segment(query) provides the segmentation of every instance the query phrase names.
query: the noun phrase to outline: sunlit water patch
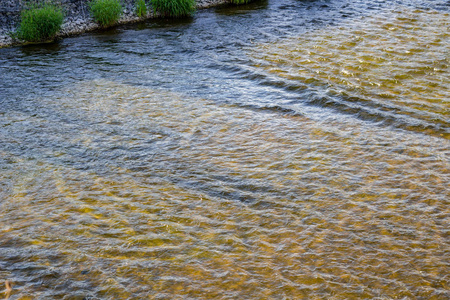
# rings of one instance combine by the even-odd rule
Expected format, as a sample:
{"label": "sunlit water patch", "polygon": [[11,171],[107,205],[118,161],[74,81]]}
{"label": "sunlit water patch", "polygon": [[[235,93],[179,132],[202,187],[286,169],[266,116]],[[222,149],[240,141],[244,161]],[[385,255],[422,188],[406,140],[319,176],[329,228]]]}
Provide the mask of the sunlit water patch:
{"label": "sunlit water patch", "polygon": [[320,91],[319,96],[302,99],[314,105],[333,108],[337,111],[351,114],[366,120],[370,120],[393,126],[440,136],[449,137],[450,119],[450,74],[449,70],[450,58],[450,15],[444,11],[412,9],[400,6],[395,10],[383,10],[372,16],[352,19],[337,26],[329,26],[307,32],[296,37],[263,44],[249,50],[254,60],[253,67],[264,70],[270,74],[288,80],[287,86],[298,90],[314,88]]}
{"label": "sunlit water patch", "polygon": [[10,299],[234,299],[323,299],[406,298],[447,299],[449,295],[448,241],[450,168],[447,140],[407,131],[401,132],[357,122],[319,122],[300,115],[221,104],[176,93],[96,79],[72,85],[55,92],[52,97],[34,99],[47,110],[31,114],[6,114],[0,120],[1,135],[0,156],[0,278],[10,278],[15,285]]}

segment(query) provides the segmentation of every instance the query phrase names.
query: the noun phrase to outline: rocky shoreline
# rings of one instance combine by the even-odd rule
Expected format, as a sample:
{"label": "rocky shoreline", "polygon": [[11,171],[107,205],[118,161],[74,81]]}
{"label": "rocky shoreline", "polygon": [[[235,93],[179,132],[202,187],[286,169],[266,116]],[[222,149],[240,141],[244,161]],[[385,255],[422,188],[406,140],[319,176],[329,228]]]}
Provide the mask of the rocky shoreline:
{"label": "rocky shoreline", "polygon": [[[90,14],[88,4],[91,0],[59,0],[63,8],[65,15],[65,19],[60,32],[57,36],[59,38],[80,34],[86,32],[95,30],[101,27],[95,22]],[[16,31],[20,21],[20,13],[26,4],[27,0],[0,0],[0,48],[23,44],[11,38],[10,33]],[[149,12],[145,18],[140,18],[136,15],[135,10],[136,0],[121,0],[124,10],[118,24],[124,24],[142,21],[143,20],[158,17],[156,13],[152,11],[151,6],[148,4]],[[228,0],[197,0],[197,9],[201,9],[220,5],[228,3]]]}

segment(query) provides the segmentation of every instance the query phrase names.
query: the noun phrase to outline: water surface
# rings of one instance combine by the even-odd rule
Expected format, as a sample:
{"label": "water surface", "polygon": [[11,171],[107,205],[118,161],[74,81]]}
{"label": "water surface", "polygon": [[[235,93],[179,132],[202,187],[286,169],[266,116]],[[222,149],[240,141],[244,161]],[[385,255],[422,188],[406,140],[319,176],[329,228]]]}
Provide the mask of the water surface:
{"label": "water surface", "polygon": [[0,280],[10,279],[15,285],[9,299],[449,299],[449,132],[449,7],[447,1],[273,1],[201,11],[194,18],[172,22],[157,21],[71,38],[50,45],[0,49]]}

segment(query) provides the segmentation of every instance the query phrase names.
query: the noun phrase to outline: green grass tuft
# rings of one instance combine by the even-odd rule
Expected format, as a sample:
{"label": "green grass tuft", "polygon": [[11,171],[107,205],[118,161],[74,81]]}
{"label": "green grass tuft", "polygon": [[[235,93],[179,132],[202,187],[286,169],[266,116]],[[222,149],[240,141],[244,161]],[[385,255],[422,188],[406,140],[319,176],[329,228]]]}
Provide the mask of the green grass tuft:
{"label": "green grass tuft", "polygon": [[60,31],[64,19],[64,15],[61,7],[50,3],[45,3],[43,4],[34,4],[21,12],[21,22],[17,34],[18,38],[26,41],[37,42],[54,39],[55,35]]}
{"label": "green grass tuft", "polygon": [[163,16],[168,17],[177,17],[188,16],[192,15],[195,11],[196,7],[196,0],[152,0],[153,8]]}
{"label": "green grass tuft", "polygon": [[137,0],[136,5],[136,13],[139,18],[142,18],[146,16],[147,14],[147,7],[145,1],[146,0]]}
{"label": "green grass tuft", "polygon": [[110,26],[115,24],[119,19],[123,11],[121,3],[117,0],[92,0],[89,4],[94,20],[99,24],[104,27]]}
{"label": "green grass tuft", "polygon": [[248,4],[249,3],[253,1],[251,0],[231,0],[231,3],[238,5]]}

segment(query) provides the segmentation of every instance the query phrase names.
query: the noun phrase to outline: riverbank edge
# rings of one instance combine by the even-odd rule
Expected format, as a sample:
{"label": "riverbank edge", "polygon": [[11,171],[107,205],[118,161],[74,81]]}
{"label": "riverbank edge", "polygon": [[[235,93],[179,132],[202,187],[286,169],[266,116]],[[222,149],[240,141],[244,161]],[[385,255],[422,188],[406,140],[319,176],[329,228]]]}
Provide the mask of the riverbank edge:
{"label": "riverbank edge", "polygon": [[[89,13],[85,14],[78,13],[65,18],[64,22],[60,31],[56,36],[56,39],[60,39],[98,30],[102,28],[99,24],[97,24]],[[142,22],[151,19],[160,18],[161,16],[149,7],[149,13],[144,17],[138,17],[133,9],[129,7],[125,7],[122,16],[114,26]],[[16,40],[10,36],[13,31],[10,26],[5,25],[0,27],[0,49],[9,47],[20,46],[30,44],[37,44],[28,42]],[[231,2],[228,0],[196,0],[196,10],[205,9],[225,5]],[[78,12],[86,11],[86,7],[79,7]]]}

